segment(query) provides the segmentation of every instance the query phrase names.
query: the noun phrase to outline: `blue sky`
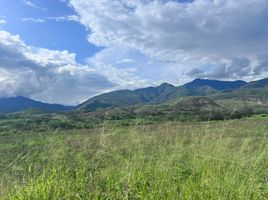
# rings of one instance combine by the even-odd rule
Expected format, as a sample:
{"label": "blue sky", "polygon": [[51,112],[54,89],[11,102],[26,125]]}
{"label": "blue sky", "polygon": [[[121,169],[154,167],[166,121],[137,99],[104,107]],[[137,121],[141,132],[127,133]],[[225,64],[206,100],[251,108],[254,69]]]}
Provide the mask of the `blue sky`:
{"label": "blue sky", "polygon": [[[75,11],[65,2],[58,0],[38,0],[30,1],[16,0],[12,1],[8,0],[0,0],[0,8],[1,18],[6,20],[8,22],[2,27],[7,31],[13,34],[19,34],[28,45],[36,46],[50,49],[65,50],[76,53],[78,62],[83,62],[85,57],[91,56],[101,49],[90,43],[88,43],[86,37],[88,33],[83,25],[74,21],[64,21],[58,22],[55,20],[47,20],[50,18],[64,17],[76,15]],[[43,20],[46,22],[37,22],[31,21],[30,19]],[[31,2],[36,8],[27,4],[27,2]],[[23,19],[29,19],[29,21],[23,21]]]}
{"label": "blue sky", "polygon": [[262,0],[235,1],[229,0],[113,0],[0,0],[0,93],[1,97],[20,95],[51,103],[77,104],[95,95],[105,92],[121,89],[131,89],[169,82],[175,85],[179,85],[197,78],[205,78],[227,80],[243,79],[248,81],[268,77],[268,23],[268,1]]}

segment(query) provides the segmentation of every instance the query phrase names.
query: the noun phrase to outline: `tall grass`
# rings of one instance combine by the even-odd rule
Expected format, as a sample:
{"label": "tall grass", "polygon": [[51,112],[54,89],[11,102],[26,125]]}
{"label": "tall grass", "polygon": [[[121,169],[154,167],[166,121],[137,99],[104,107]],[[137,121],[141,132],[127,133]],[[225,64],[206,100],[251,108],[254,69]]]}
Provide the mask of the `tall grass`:
{"label": "tall grass", "polygon": [[0,191],[3,199],[36,199],[40,200],[44,199],[203,199],[267,199],[268,169],[268,120],[252,119],[248,120],[237,120],[220,122],[186,123],[169,122],[156,125],[141,125],[125,127],[114,127],[108,123],[100,129],[59,131],[40,133],[29,132],[4,134],[0,136],[0,153],[1,157],[0,166]]}

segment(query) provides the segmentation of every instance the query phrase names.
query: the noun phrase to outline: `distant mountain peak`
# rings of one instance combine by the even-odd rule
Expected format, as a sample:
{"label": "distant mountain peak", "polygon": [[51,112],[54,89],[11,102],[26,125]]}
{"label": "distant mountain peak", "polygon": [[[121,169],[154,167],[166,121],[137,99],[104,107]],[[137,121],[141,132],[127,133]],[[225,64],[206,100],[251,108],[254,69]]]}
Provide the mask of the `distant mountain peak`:
{"label": "distant mountain peak", "polygon": [[158,87],[165,87],[170,86],[171,87],[175,87],[175,86],[169,83],[165,82],[164,82]]}
{"label": "distant mountain peak", "polygon": [[159,86],[157,87],[159,91],[159,92],[163,92],[165,90],[170,90],[171,88],[171,90],[175,88],[175,86],[171,84],[165,82],[163,83]]}
{"label": "distant mountain peak", "polygon": [[229,81],[223,80],[210,79],[204,78],[197,78],[192,81],[187,84],[194,82],[214,82],[229,83],[237,83],[235,82],[248,83],[246,81],[240,80]]}
{"label": "distant mountain peak", "polygon": [[218,80],[202,79],[198,78],[184,85],[186,88],[191,89],[197,88],[199,87],[208,86],[214,89],[222,91],[223,90],[230,90],[237,89],[247,84],[247,82],[241,80],[231,81],[222,81]]}

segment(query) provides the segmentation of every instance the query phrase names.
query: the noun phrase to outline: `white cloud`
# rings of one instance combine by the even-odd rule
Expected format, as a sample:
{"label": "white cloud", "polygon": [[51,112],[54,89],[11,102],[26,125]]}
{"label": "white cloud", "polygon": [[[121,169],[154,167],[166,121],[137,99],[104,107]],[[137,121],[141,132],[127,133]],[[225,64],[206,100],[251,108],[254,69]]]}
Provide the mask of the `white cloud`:
{"label": "white cloud", "polygon": [[48,11],[46,10],[48,9],[40,7],[33,3],[31,2],[33,1],[27,0],[23,0],[23,3],[28,6],[32,7],[32,8],[44,11]]}
{"label": "white cloud", "polygon": [[43,23],[46,21],[44,19],[38,18],[22,18],[22,21],[25,22],[30,22],[39,23]]}
{"label": "white cloud", "polygon": [[76,15],[66,15],[68,16],[63,16],[53,17],[49,17],[46,19],[53,20],[54,20],[58,22],[66,21],[70,21],[79,22],[79,17]]}
{"label": "white cloud", "polygon": [[[76,15],[68,15],[66,16],[60,16],[54,17],[38,18],[31,18],[33,17],[27,18],[22,18],[22,21],[25,22],[43,23],[44,23],[48,20],[50,20],[58,22],[79,22],[79,17]],[[0,23],[1,25],[1,21],[0,19]]]}
{"label": "white cloud", "polygon": [[125,48],[110,47],[106,48],[98,53],[93,57],[87,59],[88,65],[99,66],[111,66],[118,69],[126,69],[132,71],[137,77],[141,77],[145,79],[150,81],[149,85],[157,85],[162,83],[168,81],[176,85],[184,83],[191,79],[184,79],[180,77],[182,73],[184,65],[185,66],[195,65],[192,63],[187,62],[179,63],[168,63],[157,61],[152,60],[136,50]]}
{"label": "white cloud", "polygon": [[[207,65],[213,66],[215,68],[221,68],[223,64],[228,68],[224,76],[218,78],[259,78],[268,74],[263,74],[259,76],[252,76],[255,66],[252,64],[257,62],[259,55],[264,54],[268,47],[268,28],[267,24],[268,12],[268,1],[264,0],[232,1],[234,0],[196,0],[190,3],[183,3],[179,1],[169,0],[121,0],[117,1],[111,0],[70,0],[70,4],[75,10],[80,17],[80,22],[91,31],[88,36],[89,42],[101,47],[111,48],[136,50],[140,52],[153,62],[158,63],[164,63],[163,68],[171,62],[180,66],[184,63],[194,63],[198,66],[187,66],[177,71],[190,70],[197,67],[202,68]],[[243,68],[243,73],[238,73],[238,67],[235,63],[238,59],[249,60]]]}
{"label": "white cloud", "polygon": [[16,96],[21,95],[48,102],[55,103],[75,104],[97,94],[115,89],[132,88],[144,86],[147,82],[136,77],[131,70],[123,69],[117,69],[111,66],[101,65],[92,66],[86,65],[82,65],[76,62],[74,54],[64,51],[51,50],[29,46],[22,41],[18,35],[12,35],[5,31],[0,31],[0,92],[1,96]]}
{"label": "white cloud", "polygon": [[2,19],[0,19],[0,26],[2,24],[6,24],[6,20]]}

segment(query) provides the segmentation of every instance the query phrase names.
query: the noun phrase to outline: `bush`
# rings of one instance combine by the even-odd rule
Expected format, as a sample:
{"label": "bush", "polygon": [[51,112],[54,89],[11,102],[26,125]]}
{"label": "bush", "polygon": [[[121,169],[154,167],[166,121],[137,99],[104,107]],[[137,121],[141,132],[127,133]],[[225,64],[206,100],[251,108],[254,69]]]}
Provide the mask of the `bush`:
{"label": "bush", "polygon": [[68,121],[58,121],[54,120],[56,121],[50,121],[49,123],[49,127],[53,129],[59,129],[57,128],[64,129],[71,129],[75,128],[75,126],[72,122]]}
{"label": "bush", "polygon": [[242,108],[237,110],[232,114],[232,118],[237,118],[239,119],[244,117],[248,117],[254,114],[253,109],[249,107],[244,107]]}

